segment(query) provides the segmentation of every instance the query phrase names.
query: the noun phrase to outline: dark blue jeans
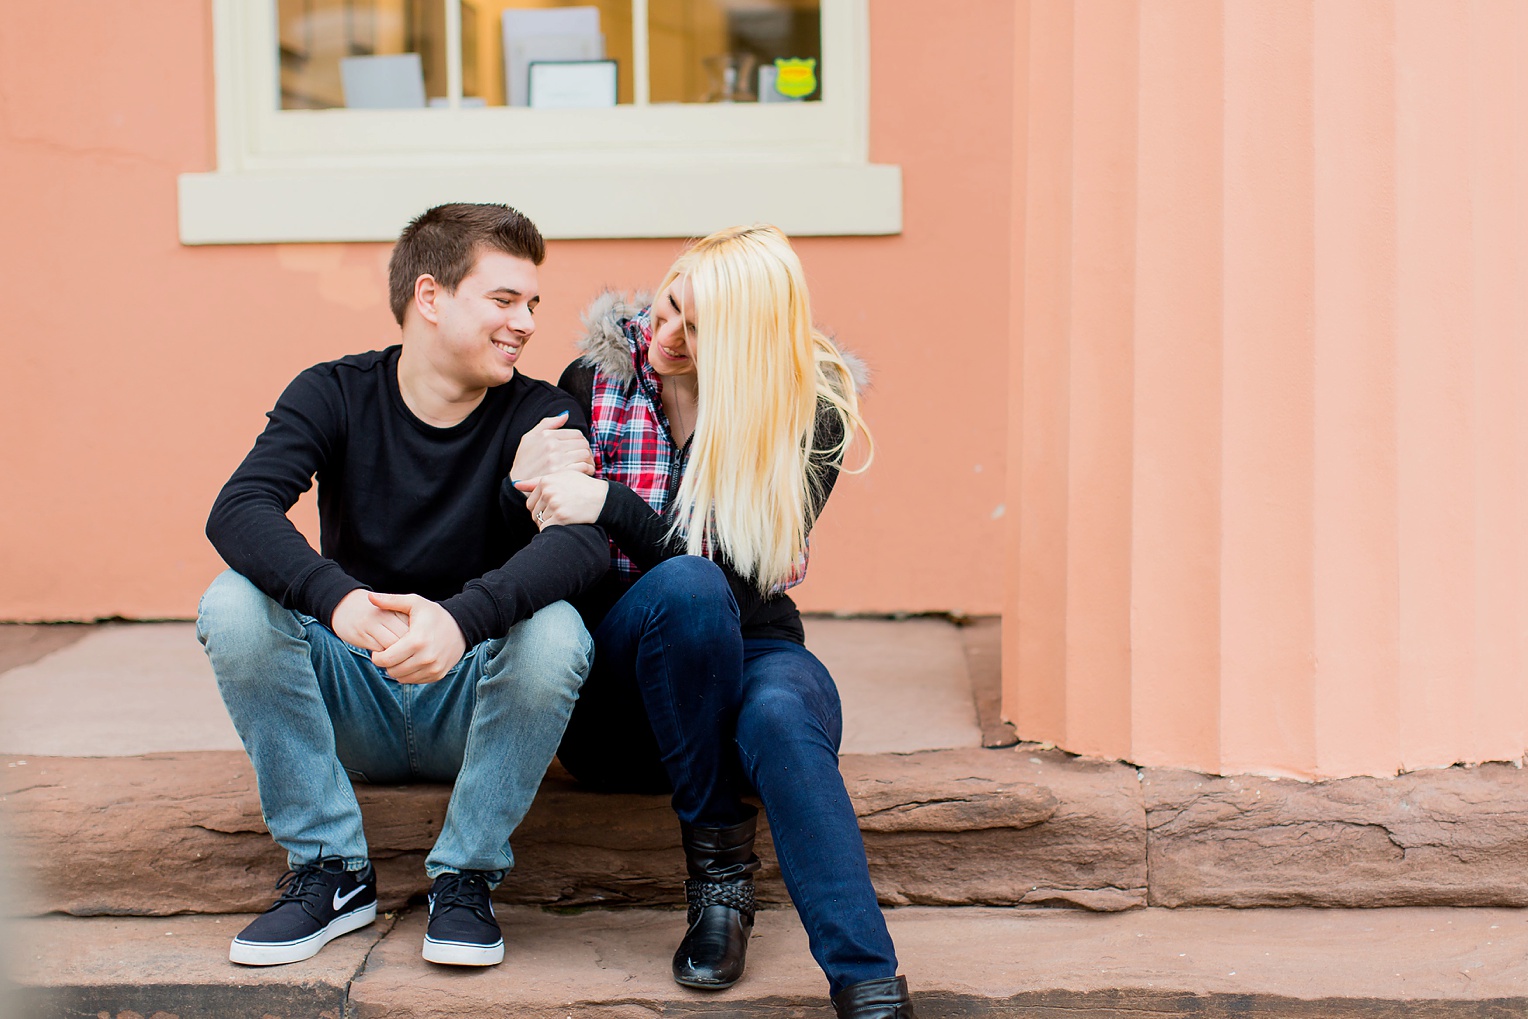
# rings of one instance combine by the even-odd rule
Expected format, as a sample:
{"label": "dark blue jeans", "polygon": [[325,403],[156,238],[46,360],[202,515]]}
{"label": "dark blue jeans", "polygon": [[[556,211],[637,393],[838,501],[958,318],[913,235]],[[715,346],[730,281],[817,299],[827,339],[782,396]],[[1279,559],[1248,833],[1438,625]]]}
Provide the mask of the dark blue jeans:
{"label": "dark blue jeans", "polygon": [[752,813],[742,796],[756,792],[767,814],[784,882],[809,937],[812,954],[827,976],[832,994],[856,982],[893,976],[897,968],[895,952],[873,889],[856,818],[837,766],[842,708],[830,674],[805,647],[787,640],[743,640],[735,602],[722,571],[706,559],[682,555],[644,574],[595,628],[596,657],[558,754],[564,765],[580,782],[612,791],[672,791],[674,808],[683,821],[699,827],[725,827]]}

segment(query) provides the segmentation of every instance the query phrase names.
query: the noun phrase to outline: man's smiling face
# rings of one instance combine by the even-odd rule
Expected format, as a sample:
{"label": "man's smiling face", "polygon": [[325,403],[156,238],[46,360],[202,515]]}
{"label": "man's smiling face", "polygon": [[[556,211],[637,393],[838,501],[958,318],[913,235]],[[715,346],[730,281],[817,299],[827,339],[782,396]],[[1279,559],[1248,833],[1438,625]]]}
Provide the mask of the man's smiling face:
{"label": "man's smiling face", "polygon": [[468,388],[494,387],[511,381],[520,354],[535,330],[534,310],[539,302],[539,272],[534,262],[496,250],[481,250],[474,267],[452,293],[443,291],[435,297],[438,342],[434,369]]}

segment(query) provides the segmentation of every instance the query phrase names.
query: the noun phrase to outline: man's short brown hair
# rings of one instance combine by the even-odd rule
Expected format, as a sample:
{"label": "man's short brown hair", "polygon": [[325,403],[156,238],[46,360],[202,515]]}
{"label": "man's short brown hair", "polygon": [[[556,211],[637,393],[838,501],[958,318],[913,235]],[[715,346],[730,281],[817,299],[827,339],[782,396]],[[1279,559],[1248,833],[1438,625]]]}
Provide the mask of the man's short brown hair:
{"label": "man's short brown hair", "polygon": [[389,266],[389,291],[391,310],[401,327],[419,276],[428,274],[452,294],[474,267],[481,249],[496,250],[541,265],[545,257],[545,241],[536,226],[523,214],[507,205],[454,203],[433,207],[412,221],[402,233],[392,253]]}

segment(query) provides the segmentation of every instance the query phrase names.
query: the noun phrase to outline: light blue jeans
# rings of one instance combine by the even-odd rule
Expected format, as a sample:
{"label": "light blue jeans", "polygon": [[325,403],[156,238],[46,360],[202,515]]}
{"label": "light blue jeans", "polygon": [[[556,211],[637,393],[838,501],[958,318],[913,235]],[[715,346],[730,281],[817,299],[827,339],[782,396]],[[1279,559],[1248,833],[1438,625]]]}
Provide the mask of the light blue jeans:
{"label": "light blue jeans", "polygon": [[224,571],[201,599],[196,632],[208,655],[224,701],[255,769],[265,823],[295,869],[323,858],[342,858],[348,870],[361,869],[369,857],[361,817],[350,779],[389,785],[414,781],[455,782],[440,835],[426,861],[426,874],[481,870],[496,884],[514,864],[509,838],[526,813],[560,741],[592,659],[593,644],[576,611],[564,601],[552,604],[511,628],[507,636],[477,644],[441,680],[430,684],[398,684],[372,663],[368,652],[346,643],[313,617],[283,608],[235,571]]}

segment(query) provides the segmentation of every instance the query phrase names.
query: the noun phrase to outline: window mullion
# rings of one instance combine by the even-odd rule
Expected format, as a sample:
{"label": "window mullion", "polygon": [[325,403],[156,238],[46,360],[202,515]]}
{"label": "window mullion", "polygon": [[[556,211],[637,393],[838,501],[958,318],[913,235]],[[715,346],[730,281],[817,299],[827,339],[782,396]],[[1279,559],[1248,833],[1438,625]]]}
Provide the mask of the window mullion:
{"label": "window mullion", "polygon": [[445,0],[445,20],[448,104],[451,109],[461,108],[463,80],[462,28],[461,7],[461,0]]}
{"label": "window mullion", "polygon": [[649,31],[648,4],[647,0],[632,0],[633,39],[633,100],[635,106],[645,106],[649,104]]}

